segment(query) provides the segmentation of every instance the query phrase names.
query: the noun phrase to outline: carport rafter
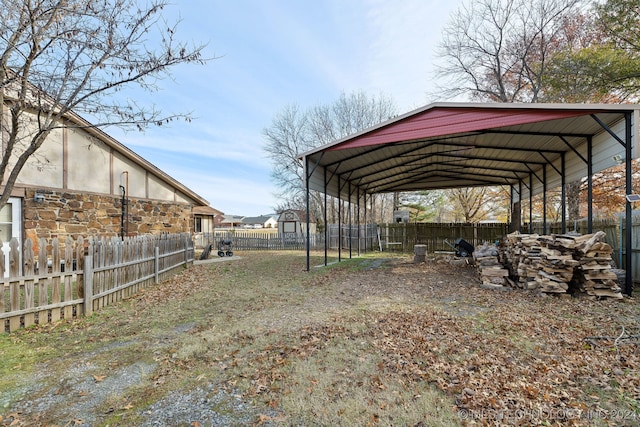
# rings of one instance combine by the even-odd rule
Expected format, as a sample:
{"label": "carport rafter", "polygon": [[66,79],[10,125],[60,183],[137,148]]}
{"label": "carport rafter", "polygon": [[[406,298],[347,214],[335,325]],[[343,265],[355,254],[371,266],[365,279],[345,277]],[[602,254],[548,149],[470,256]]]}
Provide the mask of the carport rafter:
{"label": "carport rafter", "polygon": [[[490,162],[497,161],[490,158],[471,158],[449,155],[435,154],[432,156],[440,155],[443,157],[451,157],[456,159],[442,162],[435,162],[428,164],[422,164],[410,169],[402,171],[402,176],[391,182],[400,183],[404,181],[419,178],[424,171],[425,166],[432,166],[445,165],[449,166],[459,162],[464,162],[474,160],[480,160]],[[474,169],[490,171],[502,171],[520,173],[528,173],[528,169],[504,167],[500,168],[488,166],[470,164],[472,165],[460,165],[460,167],[465,167],[469,169]],[[375,176],[383,172],[376,172],[366,176],[370,179],[366,179],[361,184],[370,190],[376,186],[376,182],[383,181],[380,179],[376,179]],[[500,160],[501,163],[511,164],[526,165],[522,161],[516,160]],[[397,165],[384,172],[397,169],[401,166]],[[542,162],[531,162],[534,164],[541,166],[545,163]]]}
{"label": "carport rafter", "polygon": [[[411,173],[411,175],[400,177],[390,181],[386,181],[380,184],[375,183],[382,181],[381,179],[369,181],[365,183],[368,191],[373,192],[377,191],[377,188],[385,188],[392,184],[395,185],[400,185],[404,182],[418,179],[427,173],[432,172],[443,171],[442,169],[424,170],[424,165],[419,168],[415,168]],[[448,166],[454,166],[457,168],[465,168],[465,165],[456,165],[454,160],[447,162],[432,163],[431,166],[439,166],[443,165]],[[483,167],[484,170],[492,170],[504,172],[506,171],[521,172],[526,172],[523,170],[517,169],[511,170],[507,168],[497,169],[499,168],[491,168]],[[404,171],[405,175],[409,171]]]}
{"label": "carport rafter", "polygon": [[[423,154],[420,158],[412,160],[403,164],[398,164],[390,166],[386,169],[378,170],[375,172],[385,172],[392,169],[408,165],[415,161],[424,160],[424,159],[453,152],[468,151],[476,149],[481,150],[495,150],[524,152],[560,154],[563,150],[553,149],[533,149],[525,147],[516,147],[489,145],[473,144],[468,144],[452,142],[443,142],[440,140],[424,141],[425,145],[418,146],[409,150],[402,152],[395,156],[397,158],[406,158],[411,155],[419,155],[414,153],[422,151],[430,148],[439,146],[448,147],[460,147],[452,150],[435,151]],[[376,165],[379,161],[373,160],[354,168],[341,171],[339,173],[355,172],[359,170],[365,170]],[[350,157],[351,159],[361,157],[366,157],[375,152],[382,149],[384,147],[379,147],[374,150],[369,150]],[[327,163],[326,167],[336,172],[344,162],[339,162]],[[416,141],[412,141],[411,144],[416,144]],[[472,155],[468,158],[475,158]],[[337,163],[338,167],[334,167]]]}
{"label": "carport rafter", "polygon": [[[541,153],[563,153],[559,150],[545,149],[534,149],[494,146],[490,145],[480,145],[476,144],[470,145],[455,143],[438,141],[434,141],[425,146],[406,151],[396,157],[404,157],[413,152],[424,150],[425,148],[436,145],[451,146],[462,147],[459,149],[449,151],[452,152],[465,151],[478,148],[491,150],[494,149],[530,152],[535,152],[541,154],[544,159],[549,160]],[[436,151],[420,157],[420,159],[415,159],[402,165],[393,165],[384,170],[375,171],[375,174],[382,173],[390,170],[397,169],[412,163],[432,157],[439,156],[447,156],[457,158],[461,158],[461,160],[481,160],[496,161],[491,158],[484,158],[476,156],[449,155],[448,152]],[[522,134],[551,135],[558,136],[558,133],[523,132]],[[490,168],[486,166],[471,165],[472,168],[489,170]],[[369,180],[363,180],[364,174],[359,180],[360,185],[367,183],[376,182]],[[359,170],[365,169],[367,165],[361,167],[352,169],[348,171],[354,173]],[[340,161],[332,164],[338,164],[338,168],[332,170],[335,174],[340,165],[344,162]],[[529,159],[528,163],[533,163],[541,166],[544,162],[534,162]],[[562,139],[568,146],[579,154],[564,138]],[[570,135],[583,137],[583,134],[568,134]],[[528,171],[533,171],[527,164]],[[507,160],[502,159],[501,162],[507,162]],[[375,151],[379,148],[375,150],[370,150],[368,153]],[[515,132],[507,132],[511,135]],[[369,166],[375,164],[370,162]],[[521,163],[519,160],[514,162]],[[408,172],[405,169],[404,173]],[[445,164],[443,162],[438,164]]]}
{"label": "carport rafter", "polygon": [[[413,179],[412,182],[419,184],[421,180],[436,178],[446,178],[448,181],[454,178],[460,181],[472,182],[472,184],[465,186],[475,186],[506,185],[500,180],[492,180],[475,178],[482,175],[475,174],[470,177],[456,174],[445,173],[448,171],[438,170],[431,171],[420,174]],[[396,182],[392,183],[388,183],[379,185],[375,187],[370,187],[367,189],[371,192],[392,192],[388,189],[390,186],[397,187],[399,191],[417,191],[412,189],[414,187],[403,187],[403,182]],[[488,177],[492,175],[484,175]],[[506,180],[506,176],[502,178]],[[456,188],[454,186],[450,188]]]}
{"label": "carport rafter", "polygon": [[[434,152],[423,155],[416,159],[413,159],[402,164],[394,164],[382,169],[377,169],[373,171],[366,170],[376,164],[374,163],[367,163],[361,167],[349,169],[349,172],[353,172],[357,178],[366,176],[370,178],[374,175],[386,174],[391,171],[410,167],[400,171],[405,174],[410,173],[423,167],[423,164],[411,167],[414,163],[424,161],[430,158],[439,156],[444,157],[449,157],[463,161],[495,162],[512,163],[522,164],[524,160],[497,159],[486,156],[477,156],[457,154],[451,154],[456,153],[462,150],[456,149],[455,150]],[[526,160],[526,163],[535,164],[541,166],[544,162],[532,160]],[[490,169],[489,167],[478,165],[469,165],[469,167],[473,167],[477,169]],[[365,184],[373,182],[376,180],[362,180],[361,183]],[[433,164],[443,164],[443,162],[434,162]]]}

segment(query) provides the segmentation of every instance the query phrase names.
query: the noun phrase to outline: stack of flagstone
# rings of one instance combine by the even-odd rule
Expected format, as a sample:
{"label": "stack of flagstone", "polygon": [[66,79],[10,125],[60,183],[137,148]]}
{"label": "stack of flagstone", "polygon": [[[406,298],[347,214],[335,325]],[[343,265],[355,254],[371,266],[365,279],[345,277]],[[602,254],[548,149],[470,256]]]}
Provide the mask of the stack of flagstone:
{"label": "stack of flagstone", "polygon": [[507,287],[509,284],[509,270],[502,265],[499,259],[499,253],[498,249],[495,245],[491,245],[485,242],[482,246],[475,248],[473,253],[474,263],[478,269],[482,282],[482,287],[493,289],[501,289]]}

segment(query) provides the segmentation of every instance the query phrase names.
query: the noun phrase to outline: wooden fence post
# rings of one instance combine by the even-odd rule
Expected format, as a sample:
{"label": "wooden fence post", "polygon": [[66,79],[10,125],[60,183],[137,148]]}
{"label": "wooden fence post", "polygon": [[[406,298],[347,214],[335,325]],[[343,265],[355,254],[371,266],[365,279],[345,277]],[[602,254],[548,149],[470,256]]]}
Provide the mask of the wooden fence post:
{"label": "wooden fence post", "polygon": [[92,254],[84,257],[84,268],[83,272],[84,284],[84,294],[83,298],[84,302],[84,314],[86,317],[92,315],[93,311],[93,258]]}
{"label": "wooden fence post", "polygon": [[[33,278],[34,274],[34,254],[31,239],[26,239],[23,245],[23,266],[24,268],[23,275],[31,278],[24,280],[24,309],[33,309],[35,305],[35,282]],[[34,313],[25,313],[24,318],[24,327],[28,327],[34,324],[35,318]]]}
{"label": "wooden fence post", "polygon": [[158,284],[159,282],[159,255],[160,249],[159,251],[159,246],[155,246],[154,249],[154,284]]}
{"label": "wooden fence post", "polygon": [[[52,279],[52,304],[59,304],[62,300],[60,286],[61,280],[59,275],[61,268],[60,249],[58,237],[52,239],[52,267],[51,272],[55,275]],[[61,312],[60,308],[51,309],[51,321],[55,322],[61,319]]]}
{"label": "wooden fence post", "polygon": [[[10,277],[18,277],[20,274],[20,265],[19,244],[15,236],[10,242],[9,266],[10,272]],[[10,284],[10,311],[18,311],[21,309],[20,304],[20,283],[16,281]],[[18,316],[14,316],[9,319],[9,328],[10,332],[19,329],[21,325],[21,320],[19,314]]]}
{"label": "wooden fence post", "polygon": [[184,250],[184,263],[185,267],[188,266],[189,254],[189,237],[187,234],[183,234],[182,238],[183,242]]}
{"label": "wooden fence post", "polygon": [[[38,273],[41,277],[48,273],[48,265],[47,242],[45,238],[40,238],[39,241],[38,266]],[[46,306],[49,302],[49,285],[48,280],[40,280],[38,288],[39,298],[39,306]],[[43,310],[38,313],[38,321],[41,326],[49,322],[49,313]]]}

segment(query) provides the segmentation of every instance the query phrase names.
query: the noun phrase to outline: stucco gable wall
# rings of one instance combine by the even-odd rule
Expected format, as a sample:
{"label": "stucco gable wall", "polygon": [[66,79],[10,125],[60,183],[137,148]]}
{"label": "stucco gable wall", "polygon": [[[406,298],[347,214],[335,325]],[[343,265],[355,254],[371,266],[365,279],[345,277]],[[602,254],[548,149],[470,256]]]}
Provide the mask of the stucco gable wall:
{"label": "stucco gable wall", "polygon": [[151,174],[148,178],[148,197],[153,199],[166,200],[174,200],[174,195],[175,191],[171,188],[167,187],[163,182]]}
{"label": "stucco gable wall", "polygon": [[154,167],[149,168],[135,159],[136,155],[127,154],[104,140],[92,135],[88,130],[77,128],[55,129],[33,157],[28,160],[17,181],[19,187],[29,187],[46,188],[93,193],[117,196],[121,195],[120,185],[127,187],[127,197],[200,205],[201,201],[180,190],[181,185],[174,187],[166,177],[157,174]]}
{"label": "stucco gable wall", "polygon": [[[24,167],[17,180],[17,184],[30,184],[45,185],[42,183],[47,183],[51,186],[62,187],[63,183],[63,160],[62,156],[63,150],[63,129],[57,129],[52,131],[47,140],[43,145],[36,153],[28,159]],[[15,165],[15,156],[10,163]]]}
{"label": "stucco gable wall", "polygon": [[73,129],[69,129],[66,155],[69,172],[67,175],[67,188],[70,190],[83,190],[91,192],[106,194],[111,194],[110,177],[110,171],[111,157],[110,148],[103,142],[95,139],[91,140],[81,131]]}
{"label": "stucco gable wall", "polygon": [[120,185],[125,187],[128,197],[132,197],[147,198],[146,170],[140,166],[123,157],[117,152],[113,154],[113,166],[112,183],[114,191],[120,194]]}

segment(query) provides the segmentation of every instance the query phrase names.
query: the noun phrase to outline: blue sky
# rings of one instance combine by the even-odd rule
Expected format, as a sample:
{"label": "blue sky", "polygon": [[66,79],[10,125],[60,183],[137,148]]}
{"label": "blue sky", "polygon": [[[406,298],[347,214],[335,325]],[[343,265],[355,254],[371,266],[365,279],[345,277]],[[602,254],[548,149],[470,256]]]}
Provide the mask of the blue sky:
{"label": "blue sky", "polygon": [[204,56],[217,58],[203,66],[185,65],[173,70],[173,79],[161,82],[162,89],[144,102],[152,102],[166,112],[190,112],[195,119],[189,123],[177,122],[141,133],[107,130],[119,141],[209,201],[211,206],[228,214],[255,216],[273,212],[278,202],[274,196],[276,189],[270,178],[271,165],[263,150],[263,130],[271,125],[272,119],[287,106],[294,104],[304,108],[333,103],[343,93],[361,91],[376,96],[383,94],[393,99],[401,114],[428,103],[427,92],[434,90],[432,65],[442,29],[459,0],[176,0],[164,13],[170,21],[179,16],[182,20],[177,30],[182,39],[208,44]]}

